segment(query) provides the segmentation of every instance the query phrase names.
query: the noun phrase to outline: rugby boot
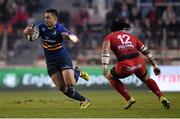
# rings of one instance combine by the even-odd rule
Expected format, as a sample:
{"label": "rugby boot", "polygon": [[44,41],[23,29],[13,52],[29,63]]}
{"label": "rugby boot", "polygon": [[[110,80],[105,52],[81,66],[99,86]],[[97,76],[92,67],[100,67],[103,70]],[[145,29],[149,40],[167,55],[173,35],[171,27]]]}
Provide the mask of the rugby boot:
{"label": "rugby boot", "polygon": [[170,107],[171,105],[169,100],[163,96],[160,97],[160,102],[161,102],[165,109],[170,109]]}
{"label": "rugby boot", "polygon": [[124,109],[129,109],[132,105],[133,104],[136,102],[134,98],[132,97],[126,102],[126,106],[125,104]]}
{"label": "rugby boot", "polygon": [[88,108],[91,104],[90,100],[86,98],[86,100],[85,101],[81,101],[80,104],[80,109],[84,109]]}

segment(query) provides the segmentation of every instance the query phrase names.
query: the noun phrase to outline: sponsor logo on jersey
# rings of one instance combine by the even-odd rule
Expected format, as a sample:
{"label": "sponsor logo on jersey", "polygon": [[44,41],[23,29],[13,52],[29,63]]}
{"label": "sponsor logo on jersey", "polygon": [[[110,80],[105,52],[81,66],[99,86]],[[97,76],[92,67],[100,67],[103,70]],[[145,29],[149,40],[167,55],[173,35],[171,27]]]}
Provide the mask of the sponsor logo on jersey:
{"label": "sponsor logo on jersey", "polygon": [[134,45],[131,43],[128,44],[118,45],[118,49],[128,49],[126,48],[130,49],[128,48],[134,48]]}

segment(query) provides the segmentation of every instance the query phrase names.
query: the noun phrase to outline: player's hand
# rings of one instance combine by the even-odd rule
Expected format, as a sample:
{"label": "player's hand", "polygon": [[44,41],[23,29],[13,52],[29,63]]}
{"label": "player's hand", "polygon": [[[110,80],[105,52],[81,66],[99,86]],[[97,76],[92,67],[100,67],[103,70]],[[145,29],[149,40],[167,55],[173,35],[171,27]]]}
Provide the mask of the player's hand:
{"label": "player's hand", "polygon": [[31,26],[27,26],[24,30],[23,33],[26,35],[32,35],[34,31],[33,30],[32,25],[29,25]]}
{"label": "player's hand", "polygon": [[161,71],[159,67],[154,67],[154,71],[153,69],[155,75],[159,75],[161,72]]}
{"label": "player's hand", "polygon": [[68,33],[64,32],[61,33],[61,34],[63,38],[63,39],[68,40],[69,40],[69,36]]}

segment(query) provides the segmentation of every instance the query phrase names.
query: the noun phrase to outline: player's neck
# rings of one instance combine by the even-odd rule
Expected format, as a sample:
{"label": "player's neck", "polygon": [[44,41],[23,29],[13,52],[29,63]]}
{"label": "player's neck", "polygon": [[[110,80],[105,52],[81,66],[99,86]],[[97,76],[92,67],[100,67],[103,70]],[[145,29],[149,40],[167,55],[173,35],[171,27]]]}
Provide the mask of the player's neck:
{"label": "player's neck", "polygon": [[52,29],[56,26],[54,25],[53,26],[49,26],[46,28],[51,29]]}
{"label": "player's neck", "polygon": [[51,26],[47,26],[48,29],[52,29],[56,27],[56,23],[52,24]]}

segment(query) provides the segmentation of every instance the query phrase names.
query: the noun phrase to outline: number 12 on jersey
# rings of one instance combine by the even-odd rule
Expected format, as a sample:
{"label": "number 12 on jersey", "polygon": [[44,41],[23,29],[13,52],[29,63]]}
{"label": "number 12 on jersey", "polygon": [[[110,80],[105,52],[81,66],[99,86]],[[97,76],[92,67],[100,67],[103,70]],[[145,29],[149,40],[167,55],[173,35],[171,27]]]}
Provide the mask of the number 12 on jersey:
{"label": "number 12 on jersey", "polygon": [[118,35],[117,38],[119,39],[122,44],[131,44],[132,42],[128,40],[130,40],[130,36],[125,34],[121,35]]}

